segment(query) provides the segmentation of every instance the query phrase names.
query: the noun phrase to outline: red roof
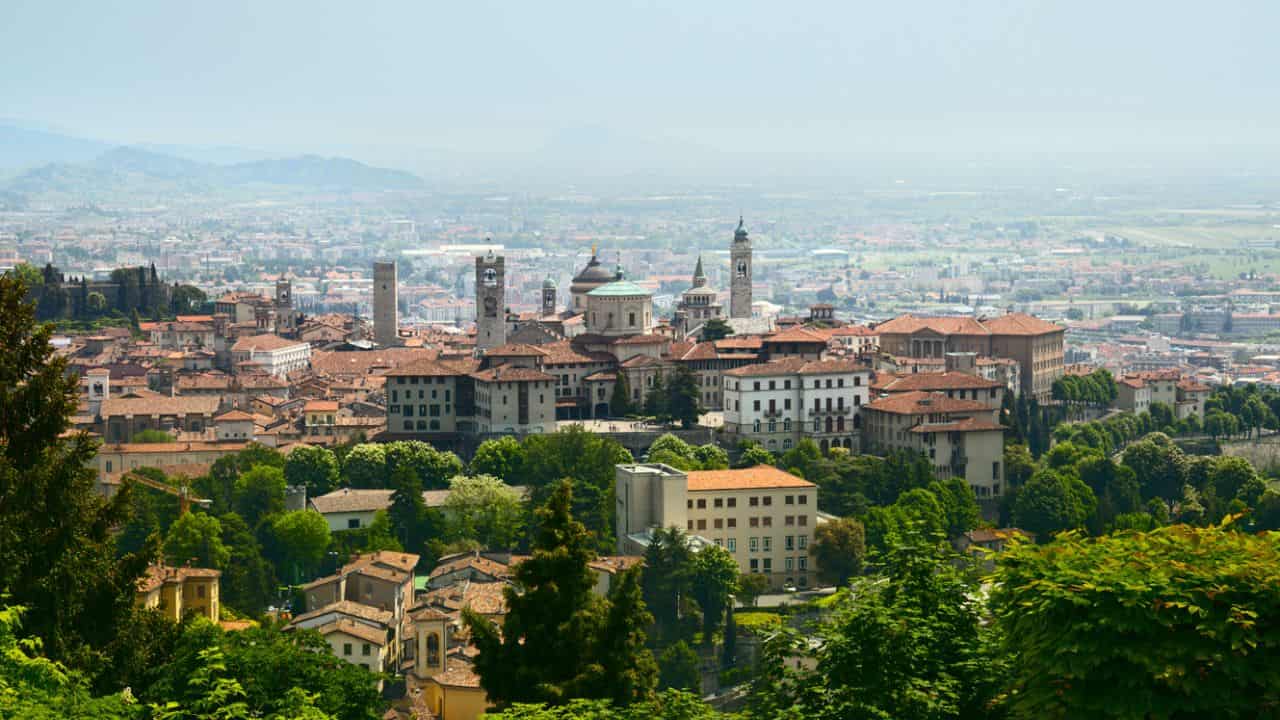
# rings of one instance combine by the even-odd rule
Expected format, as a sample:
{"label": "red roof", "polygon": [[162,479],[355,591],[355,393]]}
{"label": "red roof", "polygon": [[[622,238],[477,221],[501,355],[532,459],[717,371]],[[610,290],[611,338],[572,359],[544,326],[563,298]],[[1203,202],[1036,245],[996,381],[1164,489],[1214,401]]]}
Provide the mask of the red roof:
{"label": "red roof", "polygon": [[954,399],[940,393],[920,392],[906,392],[874,400],[866,405],[866,409],[895,414],[916,415],[935,413],[992,411],[986,404],[977,401]]}
{"label": "red roof", "polygon": [[752,468],[702,471],[691,471],[687,473],[689,491],[715,491],[784,488],[807,488],[816,487],[813,483],[769,465],[759,465]]}

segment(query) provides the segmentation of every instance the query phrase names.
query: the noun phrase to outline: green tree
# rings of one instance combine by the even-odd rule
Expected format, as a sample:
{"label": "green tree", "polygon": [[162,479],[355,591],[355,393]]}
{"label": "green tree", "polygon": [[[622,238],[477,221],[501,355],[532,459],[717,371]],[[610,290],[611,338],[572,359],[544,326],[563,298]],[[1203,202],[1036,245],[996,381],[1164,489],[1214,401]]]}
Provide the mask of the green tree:
{"label": "green tree", "polygon": [[200,289],[190,285],[179,285],[171,292],[171,310],[176,315],[186,315],[199,313],[203,309],[207,299],[206,294]]}
{"label": "green tree", "polygon": [[1091,490],[1073,474],[1065,474],[1049,469],[1043,469],[1036,472],[1018,493],[1013,510],[1013,521],[1020,528],[1035,534],[1040,541],[1047,541],[1055,534],[1064,530],[1082,528],[1096,506],[1096,501]]}
{"label": "green tree", "polygon": [[615,509],[614,485],[616,464],[633,462],[630,452],[613,440],[587,431],[576,425],[555,433],[527,436],[524,441],[525,455],[524,480],[532,490],[531,502],[536,506],[545,504],[558,482],[566,477],[572,481],[573,513],[595,536],[597,550],[610,553],[615,544],[613,525]]}
{"label": "green tree", "polygon": [[271,524],[273,535],[279,544],[281,553],[292,564],[292,578],[294,582],[312,573],[322,558],[330,540],[330,531],[327,522],[321,514],[313,510],[303,510],[286,512],[275,516]]}
{"label": "green tree", "polygon": [[655,618],[655,629],[660,640],[666,641],[683,634],[680,625],[680,611],[683,599],[691,596],[694,567],[694,554],[684,530],[676,527],[666,528],[655,528],[646,551],[642,574],[642,585],[646,603]]}
{"label": "green tree", "polygon": [[686,690],[700,693],[701,683],[700,658],[691,646],[683,641],[677,641],[664,650],[659,659],[659,688],[666,689]]}
{"label": "green tree", "polygon": [[401,467],[411,468],[418,476],[424,489],[442,489],[446,487],[449,479],[463,473],[463,464],[456,454],[446,451],[442,452],[427,443],[419,441],[397,441],[385,445],[385,462],[389,478]]}
{"label": "green tree", "polygon": [[839,586],[845,586],[851,578],[861,572],[866,552],[865,530],[862,523],[854,519],[838,518],[822,524],[815,528],[813,542],[810,553],[817,566],[819,575],[823,582]]}
{"label": "green tree", "polygon": [[665,414],[682,425],[686,430],[695,426],[704,409],[701,405],[701,394],[697,377],[687,365],[680,365],[667,381],[665,389]]}
{"label": "green tree", "polygon": [[256,466],[240,475],[236,482],[235,509],[250,525],[255,525],[263,518],[283,511],[285,504],[286,484],[284,472],[281,468],[273,466]]}
{"label": "green tree", "polygon": [[[838,600],[832,625],[822,632],[816,672],[801,674],[796,697],[782,696],[791,718],[895,718],[921,720],[999,717],[999,679],[1004,663],[991,647],[980,621],[980,609],[970,599],[977,590],[954,565],[949,551],[909,531],[886,551],[883,576],[856,580],[852,591]],[[771,663],[777,663],[777,654],[768,654]]]}
{"label": "green tree", "polygon": [[695,556],[693,565],[692,586],[693,595],[702,610],[702,622],[703,642],[708,645],[712,644],[714,633],[722,627],[725,611],[731,597],[737,590],[737,581],[739,574],[737,562],[727,550],[717,545],[711,545],[698,552]]}
{"label": "green tree", "polygon": [[1020,444],[1011,444],[1005,448],[1003,460],[1005,469],[1006,482],[1011,487],[1019,487],[1029,480],[1036,467],[1035,461],[1027,447]]}
{"label": "green tree", "polygon": [[504,710],[487,712],[483,717],[487,720],[729,720],[734,716],[721,714],[702,701],[697,694],[678,690],[668,690],[658,694],[654,700],[636,703],[626,707],[619,707],[607,700],[575,699],[563,705],[551,706],[544,704],[517,704]]}
{"label": "green tree", "polygon": [[520,478],[525,453],[521,443],[514,437],[509,435],[483,441],[478,447],[468,468],[471,475],[490,475],[506,482],[515,481]]}
{"label": "green tree", "polygon": [[263,556],[261,546],[247,524],[238,514],[229,513],[218,518],[222,530],[221,541],[230,553],[220,580],[220,592],[223,605],[253,616],[258,615],[271,603],[276,586],[274,568]]}
{"label": "green tree", "polygon": [[615,417],[624,417],[635,412],[631,397],[631,390],[625,373],[619,370],[616,374],[616,380],[611,391],[610,402],[610,414]]}
{"label": "green tree", "polygon": [[347,485],[354,488],[382,488],[387,486],[389,475],[386,468],[386,452],[383,444],[363,443],[355,446],[348,452],[343,462],[342,475]]}
{"label": "green tree", "polygon": [[495,549],[513,549],[523,534],[525,511],[519,492],[495,477],[486,475],[458,476],[450,480],[450,491],[444,506],[446,535],[450,540],[467,539],[474,540],[483,547]]}
{"label": "green tree", "polygon": [[[1276,670],[1280,639],[1274,632],[1280,610],[1280,547],[1273,537],[1234,532],[1226,529],[1171,526],[1144,533],[1124,533],[1091,540],[1066,534],[1048,547],[1023,545],[1008,551],[1000,563],[992,593],[992,609],[1011,656],[1009,699],[1017,716],[1089,718],[1182,717],[1252,718],[1269,715],[1280,705],[1280,671]],[[1098,628],[1123,628],[1123,633],[1103,632]]]}
{"label": "green tree", "polygon": [[105,312],[107,308],[107,301],[104,295],[99,292],[95,291],[89,293],[86,299],[86,304],[89,311],[95,315],[99,315]]}
{"label": "green tree", "polygon": [[80,673],[40,655],[41,645],[38,638],[22,641],[18,637],[26,607],[0,606],[0,717],[30,720],[122,720],[139,716],[120,694],[103,697],[91,697],[87,679]]}
{"label": "green tree", "polygon": [[339,466],[336,456],[331,450],[318,446],[301,444],[294,447],[285,459],[284,476],[288,486],[306,486],[308,497],[314,497],[328,493],[337,487],[339,480]]}
{"label": "green tree", "polygon": [[642,599],[639,568],[633,567],[619,574],[608,598],[608,608],[603,628],[595,649],[599,669],[589,694],[594,697],[605,697],[622,706],[652,697],[658,680],[658,666],[651,652],[646,646],[646,629],[654,621]]}
{"label": "green tree", "polygon": [[768,578],[762,574],[756,573],[747,573],[739,576],[738,585],[739,594],[744,604],[750,606],[754,606],[759,596],[768,591],[769,587]]}
{"label": "green tree", "polygon": [[703,341],[712,342],[723,339],[734,333],[732,328],[723,318],[711,318],[702,325],[701,337]]}
{"label": "green tree", "polygon": [[735,467],[744,468],[754,467],[760,465],[771,465],[775,464],[776,460],[773,454],[757,443],[749,443],[742,451]]}
{"label": "green tree", "polygon": [[514,580],[523,593],[510,586],[504,590],[508,611],[501,630],[490,620],[474,612],[464,610],[464,620],[479,651],[474,665],[488,698],[501,706],[514,702],[549,702],[557,705],[575,697],[586,697],[589,689],[593,689],[599,668],[594,666],[595,645],[604,624],[606,602],[592,594],[595,578],[588,564],[596,558],[593,539],[585,527],[571,517],[572,491],[569,482],[558,483],[545,506],[538,509],[538,528],[530,557],[516,567]]}
{"label": "green tree", "polygon": [[1186,481],[1186,459],[1184,454],[1164,433],[1152,433],[1140,441],[1134,443],[1125,449],[1121,462],[1134,471],[1144,499],[1156,498],[1175,499],[1181,496],[1182,488]]}
{"label": "green tree", "polygon": [[402,465],[393,472],[392,479],[393,492],[391,496],[391,504],[387,512],[393,534],[405,548],[419,549],[426,538],[427,507],[423,495],[422,480],[412,466]]}
{"label": "green tree", "polygon": [[165,539],[164,548],[166,559],[172,565],[180,566],[189,563],[197,567],[219,569],[226,569],[232,553],[222,542],[222,526],[217,518],[202,512],[188,512],[183,515],[171,526]]}
{"label": "green tree", "polygon": [[26,286],[11,273],[0,277],[0,398],[0,589],[9,594],[5,601],[28,608],[23,619],[25,632],[43,639],[43,652],[49,657],[83,669],[101,672],[100,650],[115,640],[132,614],[136,583],[159,552],[158,544],[149,543],[140,551],[117,556],[113,529],[125,524],[132,495],[129,484],[108,501],[95,490],[96,473],[91,464],[97,446],[85,433],[67,433],[80,396],[77,376],[67,371],[66,359],[55,354],[50,341],[52,326],[36,324],[34,307],[25,300]]}

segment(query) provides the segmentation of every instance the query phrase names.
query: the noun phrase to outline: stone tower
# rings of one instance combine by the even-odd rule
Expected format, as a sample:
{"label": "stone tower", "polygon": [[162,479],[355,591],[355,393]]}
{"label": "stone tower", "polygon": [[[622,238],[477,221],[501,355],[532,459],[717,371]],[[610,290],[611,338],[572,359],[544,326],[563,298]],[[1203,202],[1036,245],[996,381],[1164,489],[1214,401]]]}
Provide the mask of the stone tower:
{"label": "stone tower", "polygon": [[505,284],[504,258],[493,254],[491,250],[484,256],[477,256],[475,264],[476,272],[476,296],[477,328],[476,349],[481,351],[506,344]]}
{"label": "stone tower", "polygon": [[374,262],[374,301],[373,305],[374,325],[374,342],[384,346],[398,345],[398,295],[396,262]]}
{"label": "stone tower", "polygon": [[731,269],[730,318],[752,318],[752,251],[751,242],[741,217],[731,246]]}
{"label": "stone tower", "polygon": [[282,276],[276,280],[275,289],[276,331],[281,334],[290,334],[296,330],[296,316],[293,309],[291,280]]}
{"label": "stone tower", "polygon": [[541,313],[545,318],[556,314],[557,285],[554,279],[549,276],[544,281],[542,287],[542,296]]}

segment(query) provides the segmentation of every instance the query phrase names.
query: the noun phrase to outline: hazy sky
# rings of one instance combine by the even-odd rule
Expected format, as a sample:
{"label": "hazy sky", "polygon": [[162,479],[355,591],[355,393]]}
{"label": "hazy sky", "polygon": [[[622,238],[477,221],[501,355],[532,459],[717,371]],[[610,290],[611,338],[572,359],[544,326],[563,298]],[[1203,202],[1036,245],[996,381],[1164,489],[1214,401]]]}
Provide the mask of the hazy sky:
{"label": "hazy sky", "polygon": [[1007,1],[681,2],[478,2],[282,2],[273,0],[198,2],[77,2],[6,0],[0,4],[0,115],[120,142],[230,144],[291,151],[363,147],[509,151],[537,147],[556,134],[587,126],[646,139],[675,140],[724,151],[805,152],[886,150],[1006,152],[1030,150],[1089,151],[1280,148],[1280,2],[1137,0]]}

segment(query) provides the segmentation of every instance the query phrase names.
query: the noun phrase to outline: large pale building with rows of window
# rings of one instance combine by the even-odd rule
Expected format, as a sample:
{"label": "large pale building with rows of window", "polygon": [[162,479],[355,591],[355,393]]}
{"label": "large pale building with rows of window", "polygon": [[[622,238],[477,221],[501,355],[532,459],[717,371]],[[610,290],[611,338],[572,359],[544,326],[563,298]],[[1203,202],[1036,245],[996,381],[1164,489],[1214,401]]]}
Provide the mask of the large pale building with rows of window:
{"label": "large pale building with rows of window", "polygon": [[724,432],[729,443],[746,440],[757,442],[771,452],[785,452],[805,437],[813,439],[824,451],[832,447],[844,447],[857,452],[861,423],[860,408],[869,401],[871,369],[850,359],[812,360],[789,357],[764,363],[744,366],[724,371]]}
{"label": "large pale building with rows of window", "polygon": [[814,584],[816,571],[809,554],[818,516],[817,485],[766,464],[746,469],[683,472],[662,464],[630,464],[616,467],[617,537],[619,554],[642,555],[655,529],[675,527],[683,529],[700,542],[722,546],[732,554],[742,572],[764,574],[774,589],[793,584],[801,588]]}

